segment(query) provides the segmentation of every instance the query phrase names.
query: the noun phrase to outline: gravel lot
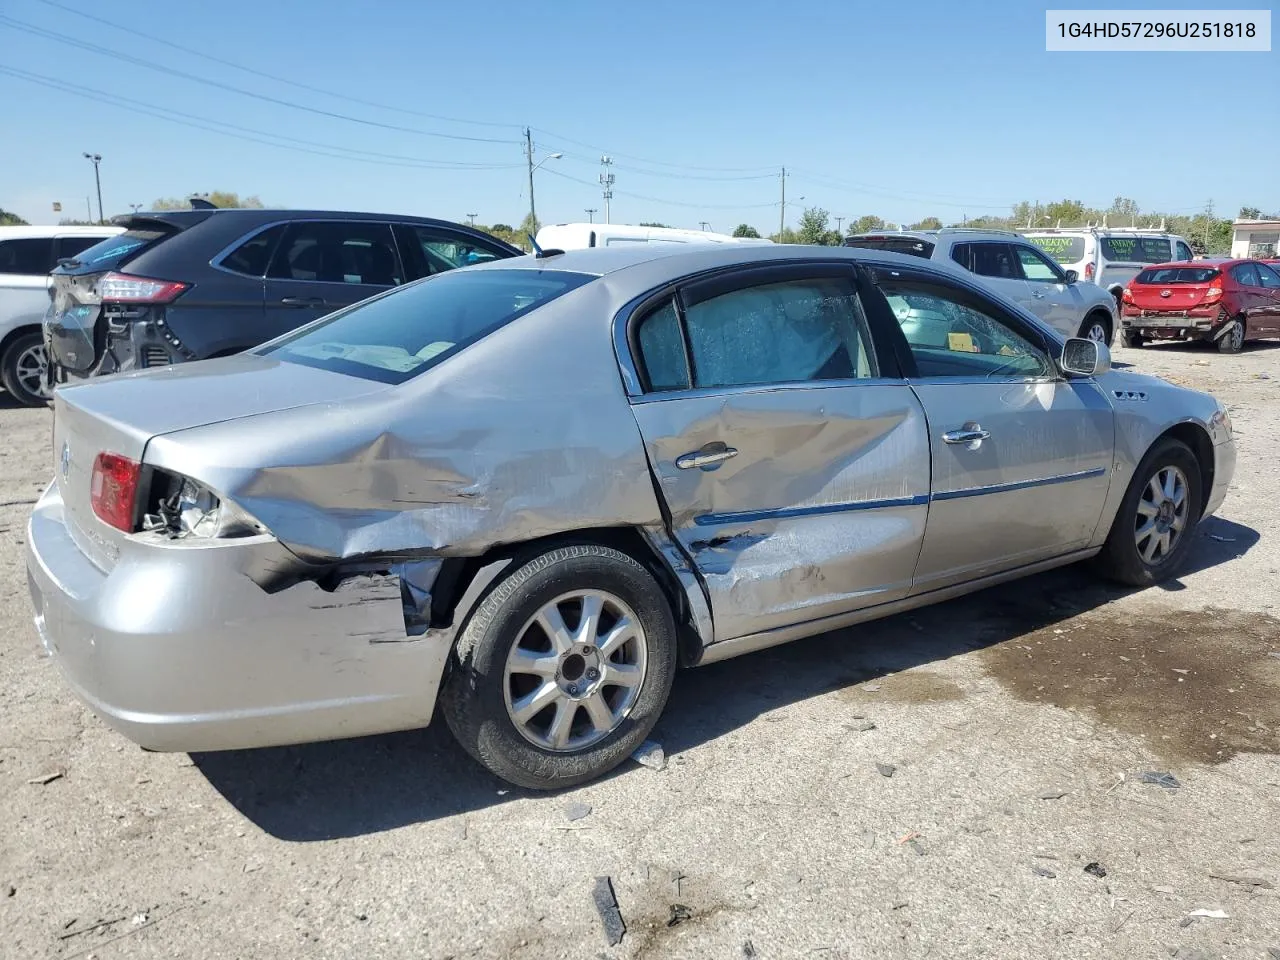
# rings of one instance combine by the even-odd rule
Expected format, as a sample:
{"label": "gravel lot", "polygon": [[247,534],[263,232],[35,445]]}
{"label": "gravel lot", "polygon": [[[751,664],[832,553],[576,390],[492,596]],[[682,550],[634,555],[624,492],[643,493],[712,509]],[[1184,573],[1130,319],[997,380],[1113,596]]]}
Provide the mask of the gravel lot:
{"label": "gravel lot", "polygon": [[[1228,399],[1242,448],[1236,480],[1220,517],[1204,524],[1185,577],[1161,588],[1131,594],[1100,585],[1084,570],[1066,569],[927,610],[682,674],[657,733],[671,760],[662,772],[629,764],[605,781],[557,796],[525,795],[486,776],[453,746],[443,725],[407,734],[275,750],[197,756],[148,754],[125,742],[74,700],[39,647],[30,618],[22,552],[26,514],[51,473],[49,411],[0,407],[0,957],[491,957],[906,958],[941,957],[1280,958],[1280,610],[1280,520],[1274,508],[1280,464],[1280,345],[1262,345],[1234,357],[1183,345],[1116,351],[1116,360]],[[596,876],[610,876],[628,933],[610,949],[591,898]],[[1172,772],[1179,789],[1141,782],[1145,771]],[[1196,908],[1224,911],[1228,918],[1183,921]]]}

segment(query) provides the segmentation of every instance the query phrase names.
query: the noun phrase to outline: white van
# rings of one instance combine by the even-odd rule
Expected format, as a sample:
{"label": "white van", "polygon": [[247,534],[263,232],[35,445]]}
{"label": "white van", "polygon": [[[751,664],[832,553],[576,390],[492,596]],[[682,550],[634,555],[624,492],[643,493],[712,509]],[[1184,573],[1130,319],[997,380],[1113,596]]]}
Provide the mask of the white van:
{"label": "white van", "polygon": [[636,243],[673,243],[696,244],[701,243],[768,244],[769,240],[757,238],[739,238],[717,233],[673,228],[634,226],[621,224],[578,223],[546,225],[538,231],[535,239],[538,246],[544,250],[568,250]]}
{"label": "white van", "polygon": [[72,257],[107,238],[122,232],[124,228],[113,226],[0,226],[0,382],[14,400],[23,405],[38,405],[46,401],[49,392],[44,376],[47,362],[41,324],[49,303],[49,274],[60,260]]}
{"label": "white van", "polygon": [[1095,283],[1109,291],[1119,303],[1123,289],[1137,274],[1150,265],[1193,260],[1193,253],[1187,239],[1166,232],[1162,229],[1121,228],[1101,226],[1084,227],[1018,231],[1026,238],[1058,262],[1063,269],[1075,270],[1081,282]]}

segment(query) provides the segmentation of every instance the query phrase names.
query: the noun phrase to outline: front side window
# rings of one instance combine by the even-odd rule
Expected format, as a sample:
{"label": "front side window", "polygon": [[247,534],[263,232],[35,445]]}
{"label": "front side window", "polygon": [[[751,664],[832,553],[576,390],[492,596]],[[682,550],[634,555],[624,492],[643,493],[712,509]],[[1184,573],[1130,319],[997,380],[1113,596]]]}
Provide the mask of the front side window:
{"label": "front side window", "polygon": [[975,377],[995,379],[1041,378],[1053,375],[1053,365],[1039,348],[991,312],[982,309],[963,294],[945,287],[925,282],[892,278],[880,282],[880,290],[904,333],[921,377]]}
{"label": "front side window", "polygon": [[250,277],[261,278],[266,272],[277,243],[287,227],[283,224],[278,224],[251,236],[219,261],[218,265],[224,268]]}
{"label": "front side window", "polygon": [[1002,243],[979,242],[971,244],[972,252],[972,271],[982,276],[1004,279],[1022,279],[1023,275],[1016,261],[1010,244]]}
{"label": "front side window", "polygon": [[51,238],[22,238],[0,241],[0,274],[9,274],[31,276],[42,276],[50,272],[53,265],[51,261],[52,247]]}
{"label": "front side window", "polygon": [[877,373],[863,310],[851,282],[841,278],[815,278],[757,285],[731,291],[688,306],[685,318],[694,387],[705,388],[872,377]]}
{"label": "front side window", "polygon": [[1264,264],[1254,264],[1257,273],[1261,287],[1274,290],[1280,288],[1280,273],[1278,273],[1269,266]]}
{"label": "front side window", "polygon": [[596,278],[570,271],[508,270],[453,271],[358,304],[308,325],[260,350],[278,359],[391,384],[399,384],[427,370],[504,325]]}
{"label": "front side window", "polygon": [[393,286],[404,281],[389,224],[351,221],[347,222],[308,222],[291,224],[277,250],[267,275],[272,279],[382,286]]}
{"label": "front side window", "polygon": [[1037,250],[1029,246],[1019,244],[1014,246],[1025,277],[1029,281],[1058,283],[1065,282],[1065,278],[1051,261]]}

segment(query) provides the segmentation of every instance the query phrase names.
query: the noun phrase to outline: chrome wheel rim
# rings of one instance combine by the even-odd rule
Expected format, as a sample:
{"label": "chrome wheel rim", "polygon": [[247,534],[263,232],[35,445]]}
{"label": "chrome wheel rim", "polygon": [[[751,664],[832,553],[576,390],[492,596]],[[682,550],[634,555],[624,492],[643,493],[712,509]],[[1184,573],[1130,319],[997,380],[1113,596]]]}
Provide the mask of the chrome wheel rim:
{"label": "chrome wheel rim", "polygon": [[1244,341],[1244,330],[1243,326],[1239,321],[1235,321],[1229,334],[1231,345],[1234,350],[1240,350]]}
{"label": "chrome wheel rim", "polygon": [[15,378],[22,388],[34,395],[47,400],[51,393],[46,381],[48,363],[44,344],[35,344],[18,353],[15,364]]}
{"label": "chrome wheel rim", "polygon": [[570,752],[589,747],[611,734],[631,712],[639,695],[647,669],[647,642],[642,626],[632,609],[614,594],[597,590],[580,590],[563,594],[543,606],[521,629],[506,659],[503,688],[506,708],[512,723],[525,739],[544,750]]}
{"label": "chrome wheel rim", "polygon": [[1158,470],[1149,480],[1138,502],[1134,538],[1139,555],[1148,565],[1156,565],[1166,560],[1176,547],[1186,527],[1189,502],[1187,477],[1178,467],[1166,466]]}
{"label": "chrome wheel rim", "polygon": [[1100,322],[1095,322],[1088,328],[1086,336],[1090,340],[1105,344],[1107,337],[1106,327]]}

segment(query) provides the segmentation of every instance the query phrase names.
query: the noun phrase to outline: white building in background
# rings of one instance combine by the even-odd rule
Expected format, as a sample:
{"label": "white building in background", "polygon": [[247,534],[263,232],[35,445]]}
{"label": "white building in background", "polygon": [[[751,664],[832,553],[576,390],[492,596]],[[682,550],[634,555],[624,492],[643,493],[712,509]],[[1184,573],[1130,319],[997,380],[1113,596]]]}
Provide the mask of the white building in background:
{"label": "white building in background", "polygon": [[1233,224],[1233,233],[1231,249],[1231,257],[1238,258],[1273,259],[1280,255],[1280,220],[1250,220],[1236,219]]}

